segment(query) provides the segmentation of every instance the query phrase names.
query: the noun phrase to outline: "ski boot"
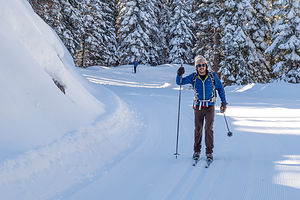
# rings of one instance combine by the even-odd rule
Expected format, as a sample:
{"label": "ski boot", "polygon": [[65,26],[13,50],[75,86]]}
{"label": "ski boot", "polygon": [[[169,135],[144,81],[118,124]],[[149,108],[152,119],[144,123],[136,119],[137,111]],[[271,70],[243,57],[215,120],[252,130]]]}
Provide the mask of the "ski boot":
{"label": "ski boot", "polygon": [[200,152],[194,152],[193,157],[194,160],[198,160],[200,156]]}
{"label": "ski boot", "polygon": [[207,158],[205,159],[209,162],[213,161],[213,155],[211,154],[207,154],[206,156]]}

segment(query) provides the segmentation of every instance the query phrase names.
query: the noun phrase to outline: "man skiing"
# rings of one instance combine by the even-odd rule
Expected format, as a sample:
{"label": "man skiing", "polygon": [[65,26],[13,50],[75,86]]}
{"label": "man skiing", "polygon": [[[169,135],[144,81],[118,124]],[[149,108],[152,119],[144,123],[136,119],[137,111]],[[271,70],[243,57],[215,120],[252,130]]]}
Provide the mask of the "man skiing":
{"label": "man skiing", "polygon": [[179,85],[192,84],[195,92],[193,105],[194,111],[195,120],[194,139],[194,150],[193,159],[198,160],[200,156],[201,149],[202,133],[204,121],[205,119],[205,135],[206,157],[208,162],[212,162],[213,158],[214,138],[213,132],[214,114],[215,108],[216,90],[217,90],[221,100],[220,112],[223,113],[225,112],[227,103],[226,101],[224,88],[216,73],[208,71],[208,64],[206,59],[203,56],[199,55],[195,57],[195,62],[196,72],[193,73],[185,77],[182,77],[185,71],[183,66],[179,67],[177,72],[176,83]]}
{"label": "man skiing", "polygon": [[133,63],[134,69],[134,73],[136,73],[136,69],[138,65],[138,61],[137,63],[136,58]]}

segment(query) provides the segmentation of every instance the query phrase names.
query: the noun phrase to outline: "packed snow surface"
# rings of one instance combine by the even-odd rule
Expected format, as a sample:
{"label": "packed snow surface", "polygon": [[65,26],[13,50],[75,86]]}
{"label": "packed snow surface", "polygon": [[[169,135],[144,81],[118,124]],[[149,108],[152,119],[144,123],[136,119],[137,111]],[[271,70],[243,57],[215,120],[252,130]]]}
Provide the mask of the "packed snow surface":
{"label": "packed snow surface", "polygon": [[[182,87],[179,139],[179,157],[175,158],[175,152],[179,89],[175,82],[178,65],[163,65],[155,67],[139,65],[135,75],[132,66],[107,67],[97,66],[84,69],[75,68],[70,55],[53,31],[36,15],[26,0],[9,0],[2,4],[0,15],[1,20],[0,41],[1,46],[0,55],[0,87],[2,94],[0,101],[1,108],[0,117],[0,199],[68,199],[72,200],[93,199],[199,199],[214,200],[229,199],[233,200],[250,199],[260,200],[271,199],[285,200],[296,199],[300,196],[300,85],[280,82],[225,87],[228,104],[226,115],[233,137],[228,137],[223,114],[219,113],[220,100],[217,101],[214,129],[215,140],[214,161],[208,170],[204,168],[205,149],[202,148],[201,159],[196,167],[192,167],[194,117],[192,108],[193,90],[187,85]],[[53,79],[58,81],[66,88],[66,94],[62,93],[54,84]],[[186,75],[195,71],[193,66],[185,65]]]}

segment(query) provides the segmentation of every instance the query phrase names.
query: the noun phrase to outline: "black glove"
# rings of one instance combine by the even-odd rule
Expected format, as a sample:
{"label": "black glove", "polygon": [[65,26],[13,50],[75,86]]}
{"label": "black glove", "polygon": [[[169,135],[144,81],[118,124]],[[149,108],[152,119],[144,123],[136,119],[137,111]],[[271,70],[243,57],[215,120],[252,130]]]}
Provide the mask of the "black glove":
{"label": "black glove", "polygon": [[220,108],[220,112],[223,113],[226,111],[227,105],[229,103],[222,102]]}
{"label": "black glove", "polygon": [[185,70],[183,66],[182,66],[178,68],[177,73],[179,76],[183,75],[185,72]]}

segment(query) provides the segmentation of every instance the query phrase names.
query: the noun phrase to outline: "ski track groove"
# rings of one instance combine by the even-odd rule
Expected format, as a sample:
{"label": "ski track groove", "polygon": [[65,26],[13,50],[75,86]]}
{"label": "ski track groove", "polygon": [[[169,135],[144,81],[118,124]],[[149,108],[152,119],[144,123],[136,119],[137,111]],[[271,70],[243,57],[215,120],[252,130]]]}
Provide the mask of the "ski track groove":
{"label": "ski track groove", "polygon": [[[265,191],[260,191],[260,193],[258,193],[263,196],[258,199],[265,199],[265,196],[272,197],[277,197],[275,198],[279,200],[283,199],[287,199],[286,195],[285,194],[286,189],[280,190],[274,190],[272,189],[272,185],[267,185],[268,187],[267,194],[269,195],[262,195]],[[280,152],[285,152],[285,148],[282,141],[277,137],[274,137],[272,141],[275,144],[271,145],[276,147],[276,153],[279,152],[277,155],[280,155]],[[262,185],[258,188],[265,188],[265,185],[261,184],[264,182],[260,182],[260,185]],[[274,198],[273,198],[269,198],[267,199],[274,200]],[[271,195],[272,192],[277,194]],[[276,170],[274,165],[273,170]],[[288,179],[284,178],[282,179],[286,180]],[[257,165],[256,166],[257,168]]]}
{"label": "ski track groove", "polygon": [[[199,170],[199,165],[202,163],[202,159],[200,159],[196,166],[192,166],[192,163],[194,162],[189,163],[191,162],[188,163],[184,173],[182,174],[174,186],[170,187],[169,191],[166,194],[162,199],[168,199],[172,200],[177,199],[185,199],[181,196],[187,196],[180,193],[185,193],[183,194],[187,193],[183,191],[182,192],[183,188],[190,188],[193,187],[188,185],[194,185],[191,183],[195,183],[201,175],[203,170]],[[195,175],[194,177],[195,173],[197,174],[196,177]],[[204,166],[203,164],[203,168],[204,170]],[[197,173],[195,171],[198,170]],[[186,192],[187,189],[185,189]]]}
{"label": "ski track groove", "polygon": [[254,189],[254,184],[255,178],[254,180],[255,174],[256,169],[255,171],[256,164],[255,166],[254,152],[256,148],[253,148],[253,145],[248,145],[250,146],[251,154],[251,160],[249,169],[247,175],[248,173],[248,180],[246,185],[245,186],[246,190],[245,195],[245,200],[251,200],[253,195]]}
{"label": "ski track groove", "polygon": [[[196,166],[192,166],[192,161],[191,166],[186,168],[192,172],[185,172],[178,181],[179,183],[172,187],[165,197],[161,199],[169,199],[171,200],[176,199],[180,200],[181,199],[198,199],[201,195],[201,199],[211,199],[214,193],[214,185],[218,184],[218,180],[222,180],[226,173],[225,172],[229,166],[232,160],[226,160],[230,162],[228,162],[224,159],[219,159],[218,157],[214,161],[209,168],[205,168],[206,162],[204,157],[201,157],[199,161]],[[221,143],[219,149],[224,149],[224,145],[225,146],[229,144],[225,142]],[[209,179],[209,187],[207,187],[206,180]],[[205,193],[202,192],[205,187]],[[232,151],[232,148],[228,149]]]}
{"label": "ski track groove", "polygon": [[[266,135],[257,136],[248,132],[243,132],[238,141],[246,141],[242,144],[237,142],[232,142],[236,139],[225,139],[227,136],[215,134],[217,141],[216,148],[216,158],[209,168],[205,169],[205,160],[201,159],[196,166],[192,166],[192,162],[185,157],[178,162],[174,162],[172,168],[167,167],[162,170],[158,167],[149,172],[148,181],[153,180],[152,175],[161,175],[165,179],[166,186],[159,183],[159,178],[155,180],[151,186],[154,190],[158,189],[159,192],[147,196],[148,192],[143,194],[145,199],[161,199],[178,200],[185,199],[189,200],[196,199],[210,200],[229,199],[241,199],[245,200],[260,199],[266,200],[272,198],[272,200],[286,199],[286,194],[287,190],[277,186],[268,182],[272,176],[265,172],[269,170],[276,170],[271,166],[277,165],[269,162],[277,161],[277,156],[281,156],[284,151],[284,142],[280,141],[278,137],[273,137],[277,139],[266,145],[270,147],[276,146],[275,157],[263,159],[265,154],[268,155],[273,152],[268,147],[266,152],[259,152],[265,149],[267,139]],[[153,114],[149,114],[143,118],[150,122],[147,128],[147,133],[144,137],[141,144],[133,151],[137,155],[141,152],[147,153],[147,149],[159,149],[167,144],[163,133],[170,132],[170,129],[165,128],[161,131],[161,126],[166,126],[167,124],[152,119],[158,119],[163,117]],[[150,96],[151,105],[157,105],[158,108],[163,107],[166,109],[170,109],[166,103],[170,99],[157,97],[166,97],[159,93],[152,92],[155,90],[149,90],[150,94],[137,91],[134,95],[146,96]],[[191,114],[182,108],[181,118],[182,122],[187,121],[194,121]],[[189,105],[188,98],[191,95],[186,90],[182,90],[184,99],[182,104]],[[227,184],[231,184],[231,175],[235,174],[235,170],[240,170],[236,173],[241,175],[240,177],[234,176],[232,180],[236,182],[232,184],[235,188],[229,188]],[[216,117],[216,125],[223,124],[223,117]],[[288,177],[282,177],[278,181],[284,185]],[[130,156],[123,159],[130,161]],[[238,148],[243,152],[235,152]],[[138,197],[133,192],[132,197]],[[261,139],[261,136],[263,140],[256,141],[257,138]],[[169,184],[166,180],[173,180]],[[190,109],[190,106],[186,106],[185,109]],[[153,132],[157,134],[147,134]],[[142,182],[142,177],[138,181]],[[164,189],[158,188],[160,185]],[[140,187],[147,192],[144,187]],[[124,98],[128,102],[130,100]],[[233,156],[225,156],[232,154]]]}
{"label": "ski track groove", "polygon": [[190,187],[187,187],[187,188],[183,194],[177,199],[190,199],[190,197],[189,196],[194,193],[194,188],[198,185],[202,185],[202,181],[203,182],[207,175],[208,174],[204,171],[208,169],[205,168],[205,162],[206,162],[203,158],[203,162],[200,161],[202,161],[201,159],[197,165],[196,165],[194,170],[198,170],[200,171],[196,174],[198,175],[194,177]]}
{"label": "ski track groove", "polygon": [[[217,182],[217,180],[221,180],[220,178],[225,175],[224,174],[225,169],[224,164],[226,163],[222,160],[216,159],[215,158],[213,162],[208,169],[203,167],[205,171],[204,175],[201,180],[201,182],[194,184],[194,185],[183,199],[211,199],[211,195],[213,195],[214,190],[214,186]],[[205,188],[205,192],[203,192],[204,187]],[[206,180],[209,179],[209,181]]]}

